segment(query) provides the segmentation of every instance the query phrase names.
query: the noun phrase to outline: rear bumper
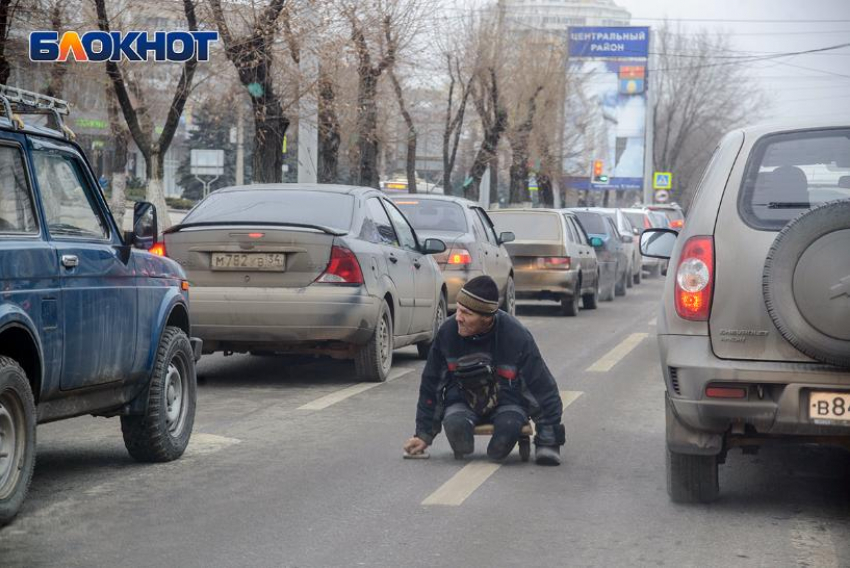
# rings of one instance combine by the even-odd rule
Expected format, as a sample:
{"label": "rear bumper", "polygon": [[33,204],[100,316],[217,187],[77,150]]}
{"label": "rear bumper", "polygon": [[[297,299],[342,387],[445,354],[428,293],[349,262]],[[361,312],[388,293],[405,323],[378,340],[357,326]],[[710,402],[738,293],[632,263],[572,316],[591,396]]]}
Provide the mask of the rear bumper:
{"label": "rear bumper", "polygon": [[515,268],[515,282],[516,298],[521,299],[539,299],[558,298],[562,296],[571,297],[575,290],[578,275],[578,271],[574,269],[568,270],[555,270],[520,268]]}
{"label": "rear bumper", "polygon": [[203,340],[206,353],[222,348],[221,344],[236,343],[243,347],[269,348],[326,342],[341,342],[349,344],[363,344],[367,342],[376,325],[380,305],[378,299],[367,294],[364,288],[327,285],[314,285],[304,288],[278,288],[194,287],[190,290],[193,321],[193,333]]}
{"label": "rear bumper", "polygon": [[[696,434],[710,434],[721,436],[734,427],[740,432],[781,437],[850,435],[850,424],[817,422],[809,418],[809,393],[820,390],[850,392],[850,371],[822,364],[727,360],[717,358],[712,352],[709,336],[662,335],[658,337],[663,373],[673,413],[680,425]],[[684,453],[704,453],[705,445],[680,432],[672,432],[668,423],[668,442],[672,450]],[[747,387],[747,397],[742,399],[719,399],[705,397],[706,387],[711,383]]]}

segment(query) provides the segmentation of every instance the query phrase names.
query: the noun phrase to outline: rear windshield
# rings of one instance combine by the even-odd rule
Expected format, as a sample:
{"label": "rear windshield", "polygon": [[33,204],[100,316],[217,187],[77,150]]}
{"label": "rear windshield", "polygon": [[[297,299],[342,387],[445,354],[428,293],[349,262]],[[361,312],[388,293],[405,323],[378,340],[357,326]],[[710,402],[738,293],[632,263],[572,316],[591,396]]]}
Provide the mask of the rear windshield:
{"label": "rear windshield", "polygon": [[575,214],[587,234],[597,234],[604,235],[608,233],[607,231],[601,215],[596,213],[578,211],[574,211]]}
{"label": "rear windshield", "polygon": [[468,228],[463,208],[457,203],[446,201],[406,199],[394,199],[393,201],[404,214],[416,231],[425,230],[460,232],[467,232]]}
{"label": "rear windshield", "polygon": [[677,209],[660,209],[654,209],[654,211],[664,214],[668,220],[672,221],[679,220],[684,220],[684,214]]}
{"label": "rear windshield", "polygon": [[305,190],[291,190],[257,189],[249,190],[215,192],[193,209],[183,220],[183,224],[204,222],[289,223],[310,224],[345,231],[350,229],[354,204],[354,197],[347,194]]}
{"label": "rear windshield", "polygon": [[530,213],[493,211],[488,213],[497,229],[496,233],[508,231],[514,232],[517,240],[562,241],[560,216],[555,213]]}
{"label": "rear windshield", "polygon": [[756,144],[751,154],[744,179],[739,204],[740,214],[747,224],[757,229],[778,230],[803,211],[829,201],[850,198],[850,129],[832,129],[765,136]]}
{"label": "rear windshield", "polygon": [[644,214],[640,213],[623,213],[630,222],[633,227],[637,228],[642,231],[643,229],[647,228],[645,222],[645,218]]}

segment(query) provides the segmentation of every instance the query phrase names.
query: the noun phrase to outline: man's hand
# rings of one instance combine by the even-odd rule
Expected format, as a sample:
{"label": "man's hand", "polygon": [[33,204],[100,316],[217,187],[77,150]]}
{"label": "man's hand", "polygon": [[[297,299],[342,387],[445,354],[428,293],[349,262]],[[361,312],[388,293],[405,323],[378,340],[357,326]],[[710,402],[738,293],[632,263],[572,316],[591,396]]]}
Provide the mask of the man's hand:
{"label": "man's hand", "polygon": [[403,448],[406,453],[410,455],[416,455],[421,454],[427,449],[429,445],[423,440],[419,438],[414,436],[406,441]]}

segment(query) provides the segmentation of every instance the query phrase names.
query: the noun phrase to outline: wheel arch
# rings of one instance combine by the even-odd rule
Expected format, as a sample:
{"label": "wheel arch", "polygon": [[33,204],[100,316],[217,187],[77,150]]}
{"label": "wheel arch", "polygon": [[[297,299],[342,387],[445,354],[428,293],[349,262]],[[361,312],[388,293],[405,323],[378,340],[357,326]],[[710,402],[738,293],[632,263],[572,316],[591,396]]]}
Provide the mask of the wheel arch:
{"label": "wheel arch", "polygon": [[35,402],[39,401],[43,379],[42,350],[38,340],[26,324],[17,321],[13,321],[0,327],[0,354],[12,358],[20,364],[27,376]]}

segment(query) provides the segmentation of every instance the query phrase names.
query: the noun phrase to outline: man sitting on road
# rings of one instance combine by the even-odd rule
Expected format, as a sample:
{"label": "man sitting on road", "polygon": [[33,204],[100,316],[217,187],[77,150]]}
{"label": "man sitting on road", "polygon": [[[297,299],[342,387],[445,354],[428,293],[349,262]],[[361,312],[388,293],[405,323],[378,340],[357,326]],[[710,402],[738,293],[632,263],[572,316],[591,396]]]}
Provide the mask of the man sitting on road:
{"label": "man sitting on road", "polygon": [[443,323],[434,339],[422,377],[416,417],[416,434],[405,443],[404,449],[410,456],[423,454],[444,425],[448,441],[458,458],[474,451],[474,426],[484,422],[492,422],[495,430],[486,452],[491,459],[502,460],[510,454],[520,437],[522,428],[530,416],[534,419],[536,428],[536,463],[543,465],[560,465],[559,447],[565,442],[564,428],[561,423],[562,405],[557,384],[547,367],[530,332],[516,318],[498,309],[498,287],[490,276],[479,276],[466,283],[457,295],[457,313]]}

